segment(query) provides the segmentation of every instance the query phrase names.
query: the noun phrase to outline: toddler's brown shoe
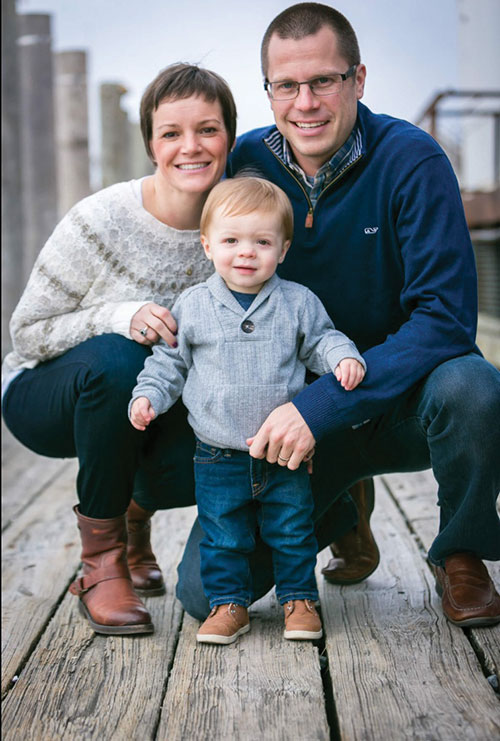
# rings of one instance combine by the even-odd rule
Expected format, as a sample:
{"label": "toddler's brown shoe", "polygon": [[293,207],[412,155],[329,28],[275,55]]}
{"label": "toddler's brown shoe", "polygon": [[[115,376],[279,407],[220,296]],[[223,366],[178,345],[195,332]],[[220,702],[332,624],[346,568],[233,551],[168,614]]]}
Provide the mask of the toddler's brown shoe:
{"label": "toddler's brown shoe", "polygon": [[313,640],[321,638],[323,633],[320,618],[312,602],[307,600],[296,600],[290,601],[284,604],[285,627],[284,637],[293,640]]}
{"label": "toddler's brown shoe", "polygon": [[197,642],[219,644],[229,644],[235,642],[240,635],[247,633],[250,629],[248,611],[245,607],[232,603],[215,606],[211,611],[208,617],[200,628],[197,634]]}

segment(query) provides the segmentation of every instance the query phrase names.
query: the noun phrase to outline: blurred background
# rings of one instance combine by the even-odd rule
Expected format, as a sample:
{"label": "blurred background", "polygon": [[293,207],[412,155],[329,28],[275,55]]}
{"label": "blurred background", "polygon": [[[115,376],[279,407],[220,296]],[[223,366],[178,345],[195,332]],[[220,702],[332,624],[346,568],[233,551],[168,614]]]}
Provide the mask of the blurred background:
{"label": "blurred background", "polygon": [[[140,137],[138,109],[143,90],[162,68],[176,61],[198,63],[221,74],[231,86],[238,106],[238,133],[273,122],[272,115],[262,87],[259,54],[261,38],[270,20],[292,3],[273,0],[218,0],[215,4],[194,0],[147,0],[2,0],[2,357],[9,349],[8,321],[27,280],[36,256],[58,221],[75,202],[104,186],[152,172]],[[479,345],[488,358],[500,366],[500,43],[500,0],[338,0],[330,4],[348,17],[356,32],[368,74],[364,101],[372,110],[404,118],[429,131],[446,150],[459,180],[478,265],[480,302]]]}

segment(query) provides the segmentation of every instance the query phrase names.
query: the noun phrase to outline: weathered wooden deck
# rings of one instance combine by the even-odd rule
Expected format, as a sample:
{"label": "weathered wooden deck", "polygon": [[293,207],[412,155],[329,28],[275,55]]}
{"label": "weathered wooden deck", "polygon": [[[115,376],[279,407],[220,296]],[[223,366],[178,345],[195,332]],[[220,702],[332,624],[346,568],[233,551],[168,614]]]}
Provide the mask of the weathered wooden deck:
{"label": "weathered wooden deck", "polygon": [[[193,508],[155,515],[153,542],[168,583],[168,596],[147,599],[157,629],[153,636],[120,638],[97,636],[77,613],[77,600],[66,591],[79,566],[79,546],[73,512],[76,463],[40,458],[21,447],[6,433],[3,442],[3,626],[2,649],[3,738],[7,741],[32,740],[166,741],[271,740],[363,740],[435,739],[487,741],[500,738],[500,705],[494,689],[500,665],[500,627],[462,631],[444,620],[425,555],[436,528],[436,485],[430,473],[385,476],[378,479],[374,527],[383,557],[379,569],[362,585],[340,588],[326,584],[318,574],[326,639],[320,647],[283,640],[281,610],[272,595],[252,607],[252,631],[228,648],[195,644],[198,623],[183,612],[174,595],[176,569],[194,514]],[[488,564],[497,584],[500,580],[500,566]],[[317,560],[320,567],[329,556],[324,551]]]}

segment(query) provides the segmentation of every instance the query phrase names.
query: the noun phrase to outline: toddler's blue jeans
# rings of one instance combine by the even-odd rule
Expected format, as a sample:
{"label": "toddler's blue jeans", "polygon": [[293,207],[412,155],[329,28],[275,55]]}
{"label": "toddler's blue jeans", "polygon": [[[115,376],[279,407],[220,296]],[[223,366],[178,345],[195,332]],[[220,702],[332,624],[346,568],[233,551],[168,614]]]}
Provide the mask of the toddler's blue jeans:
{"label": "toddler's blue jeans", "polygon": [[204,535],[200,545],[202,583],[211,607],[232,602],[247,607],[254,599],[248,555],[255,550],[257,527],[263,540],[271,550],[277,598],[281,604],[289,600],[302,599],[317,600],[318,596],[314,573],[317,550],[312,521],[313,503],[307,467],[303,463],[297,471],[252,458],[244,451],[217,448],[197,440],[195,456],[195,482],[199,519]]}

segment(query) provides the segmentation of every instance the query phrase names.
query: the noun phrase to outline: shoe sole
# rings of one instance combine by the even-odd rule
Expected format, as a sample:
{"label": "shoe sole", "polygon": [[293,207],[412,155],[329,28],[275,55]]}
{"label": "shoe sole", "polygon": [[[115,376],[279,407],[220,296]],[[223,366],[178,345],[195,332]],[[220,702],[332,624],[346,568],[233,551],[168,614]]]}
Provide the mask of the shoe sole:
{"label": "shoe sole", "polygon": [[196,639],[198,643],[204,643],[226,645],[230,644],[236,641],[239,636],[249,632],[250,628],[250,624],[244,626],[235,633],[229,636],[226,636],[214,634],[197,634]]}
{"label": "shoe sole", "polygon": [[284,630],[284,637],[289,640],[315,640],[320,639],[323,635],[323,630],[316,631],[294,630]]}
{"label": "shoe sole", "polygon": [[128,635],[150,633],[154,633],[154,627],[153,623],[140,624],[134,625],[127,625],[117,626],[100,624],[95,622],[84,604],[80,599],[79,604],[79,611],[88,621],[93,630],[97,633],[107,635]]}

